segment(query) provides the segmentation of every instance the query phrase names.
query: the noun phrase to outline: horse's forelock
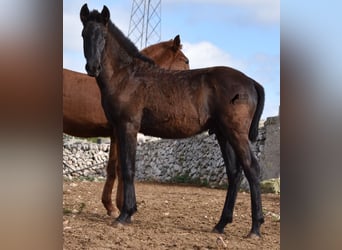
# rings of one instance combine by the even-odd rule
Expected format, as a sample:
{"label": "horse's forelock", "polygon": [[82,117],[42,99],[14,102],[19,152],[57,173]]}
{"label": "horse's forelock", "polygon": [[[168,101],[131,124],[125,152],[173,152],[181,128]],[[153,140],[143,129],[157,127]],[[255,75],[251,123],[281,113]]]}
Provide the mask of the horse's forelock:
{"label": "horse's forelock", "polygon": [[87,19],[88,23],[90,21],[92,21],[100,23],[105,23],[105,21],[103,17],[100,12],[97,11],[99,10],[92,10],[89,14],[88,18]]}

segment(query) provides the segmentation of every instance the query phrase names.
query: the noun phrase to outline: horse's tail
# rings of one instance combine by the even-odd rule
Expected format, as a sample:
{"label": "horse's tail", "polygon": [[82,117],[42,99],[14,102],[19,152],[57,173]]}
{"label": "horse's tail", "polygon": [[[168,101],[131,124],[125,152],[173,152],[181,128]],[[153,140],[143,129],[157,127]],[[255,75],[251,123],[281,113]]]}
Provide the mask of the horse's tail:
{"label": "horse's tail", "polygon": [[260,118],[264,108],[265,96],[264,88],[258,83],[255,80],[254,82],[254,86],[257,92],[258,98],[258,100],[256,110],[254,114],[249,132],[249,138],[251,142],[255,142],[257,138],[258,134],[258,130]]}

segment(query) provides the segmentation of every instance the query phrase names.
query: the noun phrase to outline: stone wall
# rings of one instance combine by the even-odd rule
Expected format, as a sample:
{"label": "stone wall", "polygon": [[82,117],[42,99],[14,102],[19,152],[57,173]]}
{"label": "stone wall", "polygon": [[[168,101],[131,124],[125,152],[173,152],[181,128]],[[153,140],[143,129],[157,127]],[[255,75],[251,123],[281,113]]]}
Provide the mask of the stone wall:
{"label": "stone wall", "polygon": [[98,178],[105,177],[106,175],[105,167],[107,163],[108,159],[109,150],[110,146],[109,143],[102,143],[100,144],[88,142],[85,140],[76,140],[68,136],[64,136],[63,151],[63,176],[70,179],[83,177],[90,178]]}
{"label": "stone wall", "polygon": [[263,154],[260,155],[260,165],[262,166],[261,171],[261,175],[263,180],[274,178],[280,178],[280,124],[279,117],[277,116],[268,118],[264,124],[264,130],[266,140],[264,142],[263,149],[262,147]]}
{"label": "stone wall", "polygon": [[[162,182],[187,182],[212,186],[223,186],[227,185],[227,180],[223,161],[219,147],[214,135],[209,135],[205,133],[193,137],[179,140],[171,140],[157,139],[149,140],[140,136],[138,139],[138,143],[136,159],[136,180],[150,180]],[[86,140],[76,140],[66,136],[64,140],[63,161],[63,173],[65,177],[70,178],[78,177],[97,178],[101,178],[105,177],[105,167],[108,159],[109,147],[109,141],[100,144],[87,142]],[[261,165],[261,178],[262,180],[280,177],[280,159],[279,150],[280,146],[279,138],[280,128],[278,116],[267,119],[263,126],[260,127],[257,142],[253,145],[253,150]],[[248,189],[247,181],[243,180],[242,187]]]}

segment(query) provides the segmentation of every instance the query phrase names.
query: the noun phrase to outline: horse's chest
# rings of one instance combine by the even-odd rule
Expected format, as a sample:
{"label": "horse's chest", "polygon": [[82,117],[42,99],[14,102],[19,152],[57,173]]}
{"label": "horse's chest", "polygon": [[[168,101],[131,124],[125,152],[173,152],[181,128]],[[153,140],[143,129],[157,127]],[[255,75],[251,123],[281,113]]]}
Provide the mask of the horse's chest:
{"label": "horse's chest", "polygon": [[115,96],[108,96],[103,98],[102,103],[103,108],[108,120],[114,122],[122,121],[126,119],[130,119],[138,115],[139,113],[139,108],[140,104],[139,99],[140,98],[132,99],[130,95],[122,94],[123,95]]}

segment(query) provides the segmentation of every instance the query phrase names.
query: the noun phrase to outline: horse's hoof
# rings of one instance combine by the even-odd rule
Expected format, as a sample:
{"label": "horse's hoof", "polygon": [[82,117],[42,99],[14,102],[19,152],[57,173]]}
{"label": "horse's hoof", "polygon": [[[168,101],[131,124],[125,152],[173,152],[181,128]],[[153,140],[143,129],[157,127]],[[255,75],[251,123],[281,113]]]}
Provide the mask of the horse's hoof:
{"label": "horse's hoof", "polygon": [[120,212],[116,209],[112,210],[107,210],[107,215],[111,217],[117,218],[118,217]]}
{"label": "horse's hoof", "polygon": [[112,226],[116,228],[123,228],[124,226],[124,224],[116,220],[115,219],[112,223]]}
{"label": "horse's hoof", "polygon": [[261,237],[261,235],[257,233],[250,232],[246,237],[246,238],[255,239],[260,239]]}
{"label": "horse's hoof", "polygon": [[132,216],[125,216],[119,215],[121,216],[117,217],[115,221],[117,222],[125,225],[126,224],[130,224],[132,222],[131,217]]}
{"label": "horse's hoof", "polygon": [[112,202],[106,202],[102,201],[103,204],[105,209],[106,209],[108,217],[109,216],[111,216],[113,212],[114,210],[115,212],[115,209],[111,203]]}
{"label": "horse's hoof", "polygon": [[222,230],[224,229],[220,230],[216,228],[213,228],[212,233],[214,233],[223,234],[224,232],[224,230]]}
{"label": "horse's hoof", "polygon": [[132,222],[132,217],[130,217],[125,220],[125,224],[131,224]]}

